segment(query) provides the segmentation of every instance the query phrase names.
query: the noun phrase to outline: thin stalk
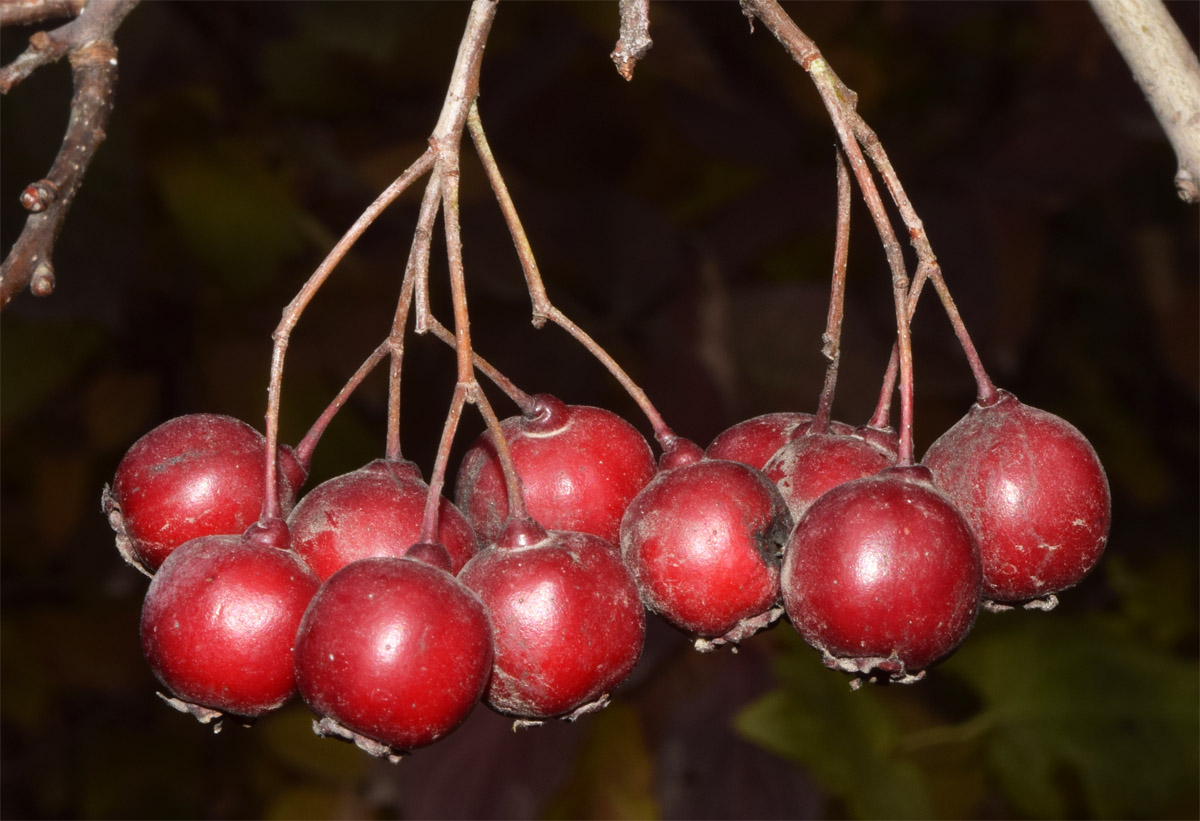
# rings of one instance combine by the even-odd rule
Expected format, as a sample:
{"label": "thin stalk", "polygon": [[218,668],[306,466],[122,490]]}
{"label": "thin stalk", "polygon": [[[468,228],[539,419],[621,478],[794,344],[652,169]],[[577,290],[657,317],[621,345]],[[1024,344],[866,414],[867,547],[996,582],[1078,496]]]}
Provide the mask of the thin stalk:
{"label": "thin stalk", "polygon": [[430,489],[422,523],[422,538],[429,541],[436,532],[439,501],[444,483],[450,448],[461,414],[464,402],[469,401],[479,407],[488,423],[506,481],[510,515],[525,518],[526,513],[520,481],[512,462],[506,439],[475,377],[469,331],[469,313],[466,295],[459,212],[457,154],[446,156],[442,177],[443,195],[442,201],[448,263],[455,320],[455,331],[458,377],[450,411],[447,418],[430,482]]}
{"label": "thin stalk", "polygon": [[406,277],[411,270],[414,277],[416,312],[414,327],[416,333],[425,333],[427,318],[430,312],[428,279],[431,247],[434,227],[440,207],[441,177],[440,167],[435,166],[422,199],[406,269]]}
{"label": "thin stalk", "polygon": [[827,319],[827,326],[822,338],[823,344],[822,352],[828,361],[823,388],[819,399],[817,412],[811,428],[813,433],[828,433],[840,359],[840,342],[844,308],[845,287],[850,233],[851,201],[851,191],[849,174],[840,152],[836,154],[837,198],[837,211],[832,284]]}
{"label": "thin stalk", "polygon": [[398,461],[402,459],[400,432],[401,383],[405,330],[413,299],[415,272],[410,266],[405,273],[394,319],[389,335],[383,346],[387,348],[390,354],[386,457],[388,461]]}
{"label": "thin stalk", "polygon": [[294,450],[297,461],[307,470],[310,465],[313,452],[329,424],[353,393],[389,352],[389,343],[384,341],[366,359],[342,388],[337,395],[312,426]]}
{"label": "thin stalk", "polygon": [[[893,394],[895,390],[899,367],[899,344],[894,342],[875,412],[868,424],[869,428],[886,429],[890,423],[890,410]],[[927,266],[919,266],[909,289],[907,309],[910,324],[914,315],[918,301],[927,280]]]}
{"label": "thin stalk", "polygon": [[371,203],[333,248],[284,310],[282,320],[273,333],[273,346],[268,389],[268,407],[266,415],[266,461],[263,519],[279,519],[282,513],[278,489],[278,427],[284,363],[291,333],[309,303],[337,265],[379,215],[417,179],[433,166],[435,159],[433,150],[427,150]]}
{"label": "thin stalk", "polygon": [[923,224],[907,195],[877,135],[855,112],[852,121],[856,137],[880,174],[909,233],[918,258],[918,276],[923,273],[932,282],[970,367],[977,385],[977,397],[981,405],[991,405],[998,397],[998,390],[989,377],[946,284]]}
{"label": "thin stalk", "polygon": [[523,270],[532,306],[532,321],[535,327],[542,327],[548,319],[563,329],[578,342],[612,374],[640,408],[652,427],[655,438],[665,451],[669,449],[678,439],[643,391],[606,350],[550,302],[529,241],[498,165],[488,143],[477,108],[472,106],[467,123],[478,154],[507,224]]}
{"label": "thin stalk", "polygon": [[[533,409],[533,400],[532,396],[523,391],[519,387],[485,359],[473,350],[472,355],[473,365],[476,370],[482,373],[513,401],[524,415],[532,414]],[[428,328],[436,337],[452,347],[456,345],[455,335],[430,314],[427,318]]]}

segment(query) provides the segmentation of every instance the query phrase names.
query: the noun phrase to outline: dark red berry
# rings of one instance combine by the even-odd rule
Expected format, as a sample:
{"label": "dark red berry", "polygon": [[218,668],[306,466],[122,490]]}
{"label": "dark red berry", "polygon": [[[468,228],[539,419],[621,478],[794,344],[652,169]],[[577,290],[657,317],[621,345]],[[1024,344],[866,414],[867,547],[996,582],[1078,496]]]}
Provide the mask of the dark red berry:
{"label": "dark red berry", "polygon": [[[808,432],[815,418],[812,414],[800,412],[780,412],[758,416],[734,425],[717,436],[707,448],[706,454],[709,458],[730,460],[742,462],[761,470],[769,459],[787,442]],[[850,426],[836,421],[830,423],[830,433],[849,434],[854,430]]]}
{"label": "dark red berry", "polygon": [[1106,545],[1112,507],[1107,479],[1093,447],[1075,427],[1053,414],[1023,404],[1003,390],[997,402],[986,406],[976,405],[930,447],[922,462],[933,472],[935,484],[953,500],[977,534],[983,562],[985,598],[999,603],[1042,599],[1078,583],[1097,563]]}
{"label": "dark red berry", "polygon": [[864,439],[852,435],[818,434],[811,432],[791,440],[782,446],[764,466],[763,471],[777,486],[788,505],[794,520],[798,522],[814,501],[828,490],[845,482],[872,475],[895,463],[895,453],[889,453]]}
{"label": "dark red berry", "polygon": [[[429,489],[415,464],[405,461],[381,460],[372,461],[362,468],[321,483],[299,500],[288,519],[294,549],[323,580],[352,561],[375,556],[400,556],[419,539]],[[440,502],[438,540],[450,554],[453,573],[457,573],[478,548],[474,532],[458,509],[445,498]]]}
{"label": "dark red berry", "polygon": [[698,637],[697,649],[708,650],[721,643],[739,641],[779,617],[779,552],[793,524],[782,496],[762,472],[740,462],[705,458],[659,474],[631,503],[621,525],[621,550],[646,606],[677,627]]}
{"label": "dark red berry", "polygon": [[478,593],[491,615],[494,630],[495,660],[485,699],[496,711],[522,719],[538,720],[556,716],[573,717],[605,705],[609,693],[629,676],[641,653],[645,630],[645,614],[635,585],[614,546],[590,534],[544,530],[536,541],[523,532],[510,539],[507,531],[496,544],[475,556],[460,573],[460,580]]}
{"label": "dark red berry", "polygon": [[388,755],[428,745],[460,726],[479,700],[491,669],[493,653],[489,617],[478,597],[449,574],[422,562],[393,556],[362,559],[345,566],[323,583],[305,614],[296,637],[296,677],[301,696],[322,719],[314,726],[319,734],[343,736],[376,755]]}
{"label": "dark red berry", "polygon": [[421,562],[449,573],[453,573],[453,567],[451,557],[445,546],[439,543],[418,542],[409,546],[403,554],[404,558]]}
{"label": "dark red berry", "polygon": [[188,707],[194,706],[245,717],[259,716],[282,705],[294,694],[293,647],[298,625],[320,582],[290,551],[253,543],[241,536],[214,535],[191,540],[172,552],[151,580],[143,605],[140,627],[142,649],[150,667],[165,687]]}
{"label": "dark red berry", "polygon": [[[178,545],[201,536],[240,534],[258,519],[263,510],[266,439],[245,422],[226,416],[211,414],[192,414],[171,419],[142,436],[121,459],[111,490],[105,489],[104,504],[117,535],[118,547],[127,561],[148,573],[155,571]],[[284,514],[291,507],[293,489],[303,483],[305,472],[288,448],[280,448],[280,495]]]}
{"label": "dark red berry", "polygon": [[[513,417],[500,422],[521,482],[528,514],[548,529],[591,533],[616,544],[621,516],[630,501],[655,474],[655,464],[649,445],[633,426],[608,410],[588,406],[566,405],[550,395],[535,396],[535,414],[530,417]],[[482,544],[496,540],[509,518],[506,486],[490,436],[485,432],[464,457],[458,473],[455,498],[458,505],[475,528]]]}
{"label": "dark red berry", "polygon": [[875,669],[898,681],[914,681],[927,666],[950,653],[972,628],[980,603],[982,577],[978,547],[966,522],[950,501],[928,481],[929,472],[919,467],[892,468],[878,475],[842,484],[821,496],[797,525],[785,548],[781,582],[784,604],[792,624],[810,645],[823,652],[826,665],[849,672],[869,673]]}

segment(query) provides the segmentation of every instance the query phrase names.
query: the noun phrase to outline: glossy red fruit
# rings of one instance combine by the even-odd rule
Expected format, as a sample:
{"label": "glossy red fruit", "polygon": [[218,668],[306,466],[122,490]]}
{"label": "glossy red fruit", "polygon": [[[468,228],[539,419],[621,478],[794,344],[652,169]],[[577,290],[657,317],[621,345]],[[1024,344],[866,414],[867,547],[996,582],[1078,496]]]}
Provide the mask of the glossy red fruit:
{"label": "glossy red fruit", "polygon": [[637,589],[614,546],[590,534],[544,530],[528,520],[506,530],[497,543],[471,559],[458,578],[480,596],[492,617],[496,658],[484,699],[494,710],[524,720],[540,720],[556,716],[573,718],[606,705],[609,693],[629,676],[641,653],[645,631],[645,615]]}
{"label": "glossy red fruit", "polygon": [[294,695],[293,646],[298,625],[320,582],[291,552],[254,543],[241,536],[216,535],[198,538],[175,549],[152,578],[143,605],[140,627],[142,650],[154,674],[179,701],[173,703],[205,721],[215,716],[212,711],[253,718],[281,706]]}
{"label": "glossy red fruit", "polygon": [[660,473],[630,504],[621,525],[621,553],[637,584],[645,606],[679,628],[698,637],[696,648],[709,651],[719,644],[738,642],[779,617],[779,553],[793,522],[778,489],[759,471],[739,462],[704,458]]}
{"label": "glossy red fruit", "polygon": [[791,440],[782,446],[764,466],[763,471],[777,486],[788,505],[794,520],[798,522],[816,499],[832,488],[845,482],[872,475],[896,463],[895,454],[886,451],[862,438],[850,435],[818,434],[811,432]]}
{"label": "glossy red fruit", "polygon": [[[656,470],[650,446],[631,424],[609,411],[589,406],[567,405],[550,395],[537,395],[533,417],[512,417],[500,422],[521,481],[528,514],[547,529],[590,533],[615,544],[618,538],[620,520],[630,500],[650,481]],[[509,517],[506,486],[490,436],[485,432],[464,457],[457,476],[456,501],[485,545],[499,537]]]}
{"label": "glossy red fruit", "polygon": [[[808,432],[815,418],[812,414],[800,412],[779,412],[758,416],[736,424],[719,434],[706,449],[706,455],[712,459],[723,459],[742,462],[761,470],[774,454],[787,442]],[[849,434],[855,429],[846,424],[834,421],[830,423],[830,433]]]}
{"label": "glossy red fruit", "polygon": [[[411,544],[418,541],[429,488],[416,465],[407,461],[391,461],[379,459],[359,469],[322,483],[301,498],[288,518],[294,551],[303,558],[323,581],[352,561],[375,556],[402,556]],[[451,573],[457,573],[478,548],[474,532],[458,509],[446,499],[441,499],[439,513],[439,541],[451,555]]]}
{"label": "glossy red fruit", "polygon": [[393,556],[362,559],[345,566],[324,582],[305,613],[296,636],[295,670],[299,692],[321,719],[313,727],[319,734],[345,737],[372,754],[395,758],[402,751],[429,745],[459,726],[478,702],[490,673],[493,655],[490,619],[478,597],[446,572],[423,562]]}
{"label": "glossy red fruit", "polygon": [[978,547],[965,520],[949,500],[929,482],[929,472],[920,467],[892,468],[878,475],[842,484],[819,497],[793,531],[785,549],[781,580],[784,605],[795,628],[809,644],[821,651],[828,666],[849,672],[868,673],[877,670],[902,683],[919,678],[925,668],[955,650],[972,627],[980,605],[982,577]]}
{"label": "glossy red fruit", "polygon": [[[261,516],[263,501],[266,446],[264,436],[241,420],[214,414],[192,414],[171,419],[148,432],[133,445],[120,462],[111,490],[105,488],[104,507],[117,534],[118,547],[127,561],[150,575],[179,544],[202,536],[240,534]],[[306,473],[287,447],[280,448],[280,492],[284,514],[291,506],[294,488],[302,486]]]}
{"label": "glossy red fruit", "polygon": [[1053,606],[1052,594],[1075,585],[1097,564],[1105,548],[1110,524],[1111,505],[1108,481],[1093,447],[1077,429],[1056,415],[1022,404],[1011,394],[1001,390],[999,400],[989,406],[974,405],[965,417],[948,430],[928,449],[923,462],[933,473],[935,483],[955,502],[977,535],[983,560],[986,600],[1012,602],[1040,599],[1044,606]]}

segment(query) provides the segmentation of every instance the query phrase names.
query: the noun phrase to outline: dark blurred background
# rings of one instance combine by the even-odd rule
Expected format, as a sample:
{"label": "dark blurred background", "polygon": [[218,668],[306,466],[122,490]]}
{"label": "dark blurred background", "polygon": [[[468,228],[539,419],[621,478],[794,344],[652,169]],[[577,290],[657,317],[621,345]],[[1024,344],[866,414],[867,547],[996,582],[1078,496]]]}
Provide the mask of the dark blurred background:
{"label": "dark blurred background", "polygon": [[[43,301],[25,294],[5,310],[0,328],[2,469],[0,814],[7,818],[438,818],[1197,817],[1197,627],[1198,467],[1198,211],[1175,198],[1173,155],[1141,94],[1086,3],[798,3],[787,7],[859,98],[915,203],[993,378],[1029,403],[1067,417],[1091,439],[1107,468],[1113,495],[1113,529],[1105,560],[1053,613],[984,614],[961,650],[915,687],[850,688],[783,624],[730,652],[702,656],[656,620],[636,675],[596,717],[514,733],[506,720],[480,707],[456,734],[394,766],[313,734],[303,704],[218,735],[162,704],[139,650],[136,624],[146,580],[120,562],[98,500],[125,449],[151,426],[183,412],[225,412],[262,427],[272,332],[283,307],[358,213],[419,154],[436,120],[468,6],[464,3],[142,3],[120,29],[121,75],[114,118],[57,245],[58,292]],[[677,432],[704,443],[735,421],[772,410],[814,410],[822,376],[821,344],[833,243],[835,137],[810,81],[763,28],[751,35],[736,3],[653,3],[654,48],[626,84],[608,59],[617,35],[617,4],[502,3],[484,59],[480,110],[555,302],[627,367]],[[464,151],[463,229],[475,344],[526,390],[613,408],[650,431],[612,379],[557,328],[535,331],[513,248],[476,160]],[[389,326],[420,195],[412,192],[381,218],[322,291],[293,334],[283,391],[283,439],[294,443]],[[860,203],[855,212],[837,417],[859,424],[870,415],[894,330],[889,283],[878,240]],[[0,224],[6,251],[24,223],[17,195],[51,165],[67,118],[70,71],[60,64],[40,71],[2,100]],[[940,310],[929,296],[915,318],[918,454],[971,406],[974,383]],[[429,471],[454,377],[453,358],[440,342],[417,339],[404,363],[404,454]],[[379,373],[350,401],[315,454],[313,482],[354,468],[384,453],[386,384]],[[434,251],[435,306],[449,324],[443,255]],[[1200,6],[1170,5],[1195,48]],[[18,55],[33,29],[3,30],[3,63]],[[456,454],[483,428],[469,413]]]}

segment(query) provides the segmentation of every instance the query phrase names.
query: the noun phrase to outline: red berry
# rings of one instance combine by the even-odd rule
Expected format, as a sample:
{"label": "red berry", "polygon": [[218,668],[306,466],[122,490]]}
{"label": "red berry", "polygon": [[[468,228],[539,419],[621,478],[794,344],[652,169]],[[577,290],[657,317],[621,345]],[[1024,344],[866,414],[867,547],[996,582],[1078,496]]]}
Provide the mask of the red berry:
{"label": "red berry", "polygon": [[972,628],[980,603],[981,569],[977,545],[966,522],[949,500],[931,485],[923,467],[889,469],[878,475],[842,484],[820,497],[796,526],[785,548],[781,580],[784,605],[794,626],[808,643],[823,653],[826,665],[849,672],[868,673],[876,669],[899,681],[913,681],[923,669],[954,650]]}
{"label": "red berry", "polygon": [[[111,491],[105,489],[104,504],[117,535],[118,547],[128,562],[149,574],[156,570],[176,547],[200,536],[240,534],[262,515],[266,450],[264,437],[245,422],[226,416],[211,414],[191,414],[171,419],[142,436],[129,450],[119,464]],[[281,498],[284,513],[290,508],[294,488],[302,485],[305,473],[288,448],[280,448]]]}
{"label": "red berry", "polygon": [[[297,503],[288,519],[294,549],[323,581],[352,561],[375,556],[401,556],[419,538],[429,488],[414,463],[388,460],[374,460],[358,470],[329,480],[314,488]],[[478,548],[474,532],[462,514],[445,498],[440,501],[438,539],[451,556],[451,573],[457,573]]]}
{"label": "red berry", "polygon": [[[780,412],[762,415],[736,424],[718,435],[707,448],[706,455],[713,459],[723,459],[742,462],[761,470],[769,459],[787,442],[808,432],[814,420],[814,415],[801,412]],[[854,430],[851,426],[838,422],[831,422],[830,433],[849,434]]]}
{"label": "red berry", "polygon": [[[512,417],[500,423],[523,486],[524,499],[530,516],[548,529],[590,533],[615,544],[618,539],[620,520],[629,502],[654,476],[655,464],[649,445],[633,426],[608,410],[588,406],[566,405],[550,395],[535,396],[535,414],[530,417]],[[484,544],[498,539],[508,519],[506,485],[489,434],[485,433],[464,456],[457,478],[456,501]]]}
{"label": "red berry", "polygon": [[645,614],[635,585],[614,546],[590,534],[555,531],[518,535],[513,539],[507,530],[498,543],[473,557],[458,578],[479,595],[491,614],[495,635],[495,662],[484,700],[497,711],[523,719],[539,720],[563,714],[571,718],[605,705],[609,692],[627,678],[640,656],[645,632]]}
{"label": "red berry", "polygon": [[976,405],[930,447],[922,462],[933,472],[935,484],[953,500],[977,534],[983,561],[985,598],[1002,603],[1042,598],[1048,607],[1055,601],[1050,594],[1074,586],[1096,565],[1106,546],[1112,508],[1107,477],[1092,446],[1076,428],[1053,414],[1023,404],[1003,390],[997,402],[987,406]]}
{"label": "red berry", "polygon": [[422,562],[396,557],[375,557],[349,563],[324,582],[311,603],[297,632],[295,658],[297,683],[302,697],[322,719],[314,726],[319,734],[346,737],[373,754],[395,756],[400,751],[426,746],[459,726],[478,702],[491,670],[493,654],[489,616],[477,596],[447,573]]}
{"label": "red berry", "polygon": [[895,463],[895,454],[887,452],[864,439],[852,435],[818,434],[811,432],[793,439],[782,446],[764,466],[763,471],[778,487],[792,514],[794,520],[798,522],[814,501],[828,490],[845,482],[872,475]]}
{"label": "red berry", "polygon": [[740,462],[706,458],[660,473],[631,503],[621,525],[621,552],[638,586],[645,605],[682,630],[698,636],[697,649],[710,650],[717,644],[739,641],[782,615],[779,608],[778,553],[793,523],[782,496],[762,472]]}
{"label": "red berry", "polygon": [[241,536],[214,535],[194,539],[173,551],[152,579],[143,604],[140,627],[142,649],[153,672],[170,692],[188,705],[246,717],[258,716],[282,705],[294,694],[293,647],[298,625],[320,582],[291,552],[253,543]]}

